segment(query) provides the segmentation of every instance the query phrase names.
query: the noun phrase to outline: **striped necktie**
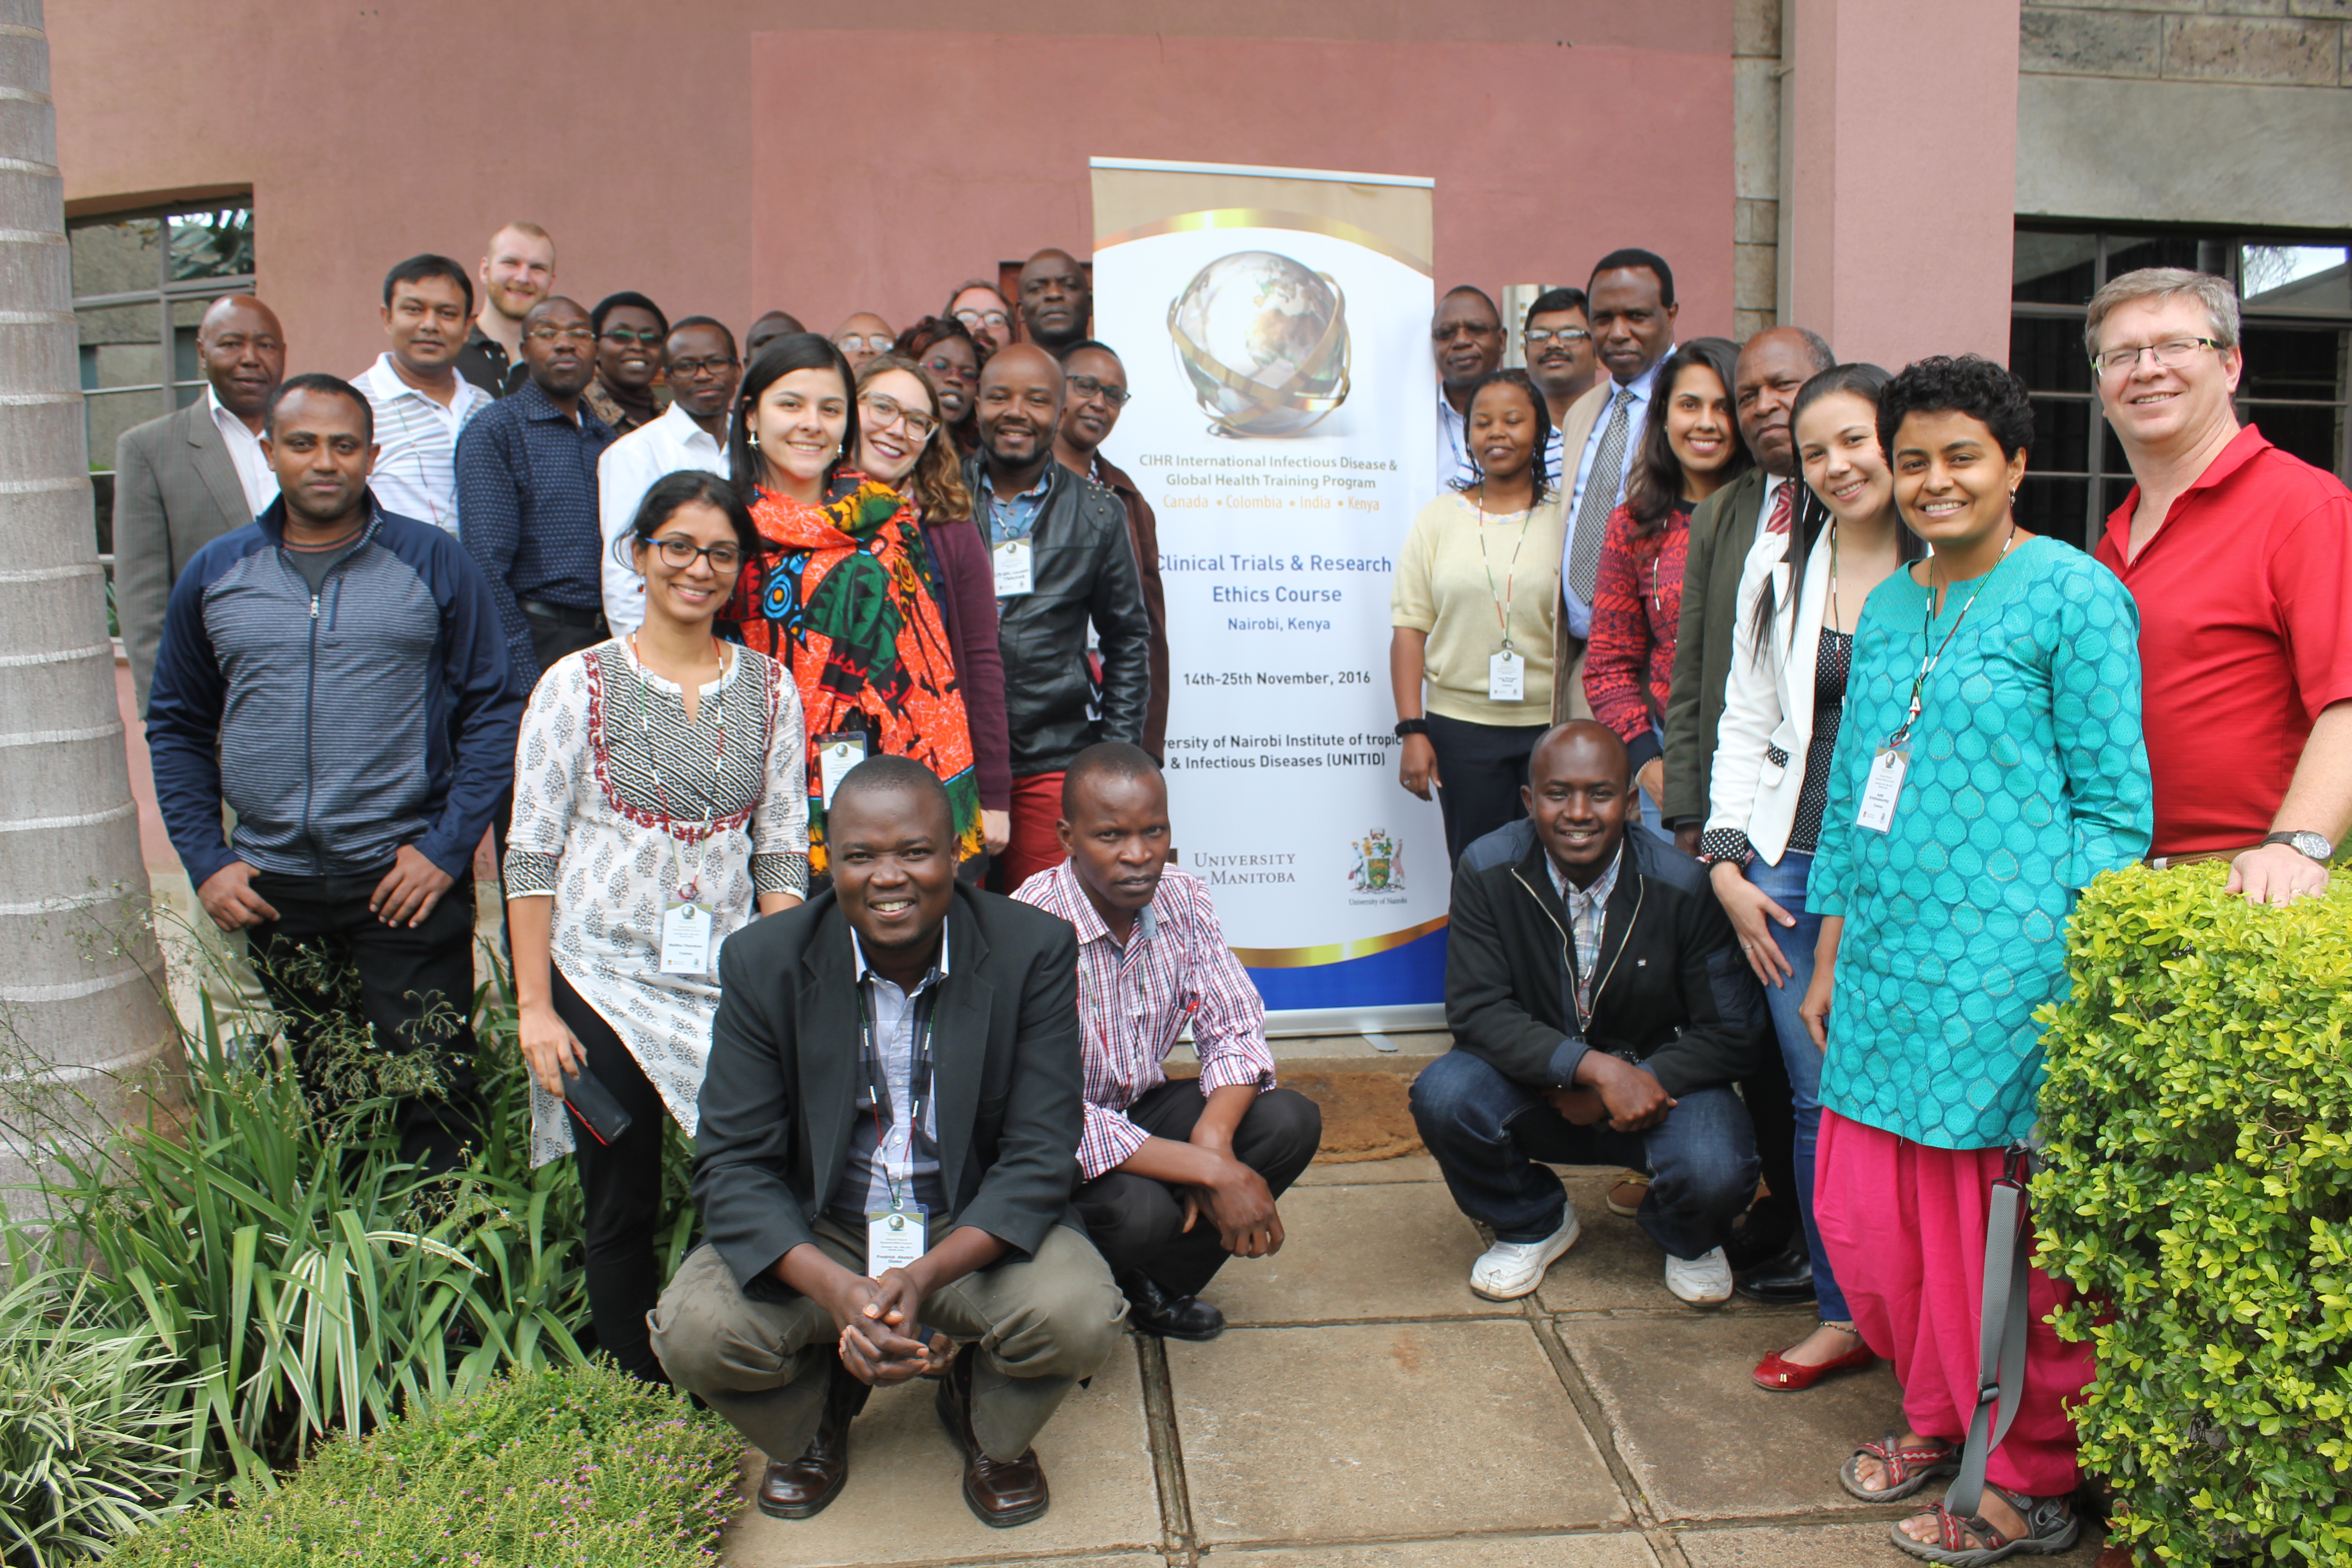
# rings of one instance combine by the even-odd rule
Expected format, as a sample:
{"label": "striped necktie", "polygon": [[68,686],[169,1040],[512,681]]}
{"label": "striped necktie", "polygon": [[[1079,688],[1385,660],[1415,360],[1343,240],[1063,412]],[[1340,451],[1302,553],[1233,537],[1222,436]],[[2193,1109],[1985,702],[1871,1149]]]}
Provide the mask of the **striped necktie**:
{"label": "striped necktie", "polygon": [[1615,507],[1628,434],[1629,407],[1634,397],[1630,388],[1620,386],[1614,394],[1612,411],[1598,447],[1574,523],[1570,556],[1570,584],[1578,602],[1590,605],[1594,594],[1598,563],[1609,515]]}
{"label": "striped necktie", "polygon": [[1780,484],[1770,513],[1766,524],[1767,532],[1785,536],[1790,530],[1796,485],[1794,480],[1783,479]]}

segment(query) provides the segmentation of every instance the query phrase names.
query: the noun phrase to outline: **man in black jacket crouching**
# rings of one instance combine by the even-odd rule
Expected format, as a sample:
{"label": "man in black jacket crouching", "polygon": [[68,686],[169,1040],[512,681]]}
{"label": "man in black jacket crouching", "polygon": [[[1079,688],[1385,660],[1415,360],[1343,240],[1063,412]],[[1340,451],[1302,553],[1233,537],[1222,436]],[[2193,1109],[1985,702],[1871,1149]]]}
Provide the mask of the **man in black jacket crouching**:
{"label": "man in black jacket crouching", "polygon": [[1486,836],[1465,850],[1454,880],[1446,991],[1454,1048],[1421,1074],[1411,1093],[1416,1122],[1462,1210],[1492,1228],[1496,1241],[1472,1268],[1473,1291],[1496,1300],[1528,1295],[1580,1234],[1579,1221],[1556,1176],[1538,1162],[1646,1165],[1654,1178],[1636,1218],[1665,1251],[1667,1289],[1692,1306],[1719,1306],[1733,1290],[1722,1244],[1753,1193],[1759,1173],[1754,1129],[1733,1084],[1755,1070],[1765,1037],[1763,1001],[1701,865],[1648,835],[1625,833],[1633,781],[1624,744],[1603,725],[1579,721],[1553,728],[1534,749],[1524,795],[1530,816]]}

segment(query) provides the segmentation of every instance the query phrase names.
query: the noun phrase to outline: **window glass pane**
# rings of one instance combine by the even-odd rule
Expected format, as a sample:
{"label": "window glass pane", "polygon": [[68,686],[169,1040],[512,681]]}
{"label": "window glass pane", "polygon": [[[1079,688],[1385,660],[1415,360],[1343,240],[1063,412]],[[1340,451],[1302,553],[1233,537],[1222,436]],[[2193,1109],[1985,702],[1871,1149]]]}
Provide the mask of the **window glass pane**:
{"label": "window glass pane", "polygon": [[2263,436],[2278,447],[2328,472],[2336,472],[2344,463],[2344,409],[2322,405],[2257,404],[2243,405],[2242,412],[2248,422],[2258,426]]}
{"label": "window glass pane", "polygon": [[2012,279],[2013,300],[2071,305],[2085,305],[2095,289],[2096,238],[2091,235],[2064,235],[2020,230],[2014,237]]}
{"label": "window glass pane", "polygon": [[163,379],[162,355],[152,331],[152,307],[142,307],[138,310],[148,318],[149,331],[142,335],[116,341],[84,342],[80,353],[81,384],[85,392],[155,385]]}
{"label": "window glass pane", "polygon": [[2025,529],[2086,548],[2086,510],[2090,483],[2086,479],[2042,477],[2029,471],[2020,488],[2016,510],[2017,522]]}
{"label": "window glass pane", "polygon": [[2137,482],[2126,468],[2100,481],[2101,494],[2098,508],[2099,527],[2103,530],[2107,518],[2125,502]]}
{"label": "window glass pane", "polygon": [[158,416],[164,411],[160,394],[154,391],[102,393],[85,398],[90,460],[93,471],[112,471],[117,438],[127,429]]}
{"label": "window glass pane", "polygon": [[[113,550],[111,529],[115,481],[112,472],[92,474],[93,495],[96,521],[96,548],[99,554],[111,554]],[[110,448],[106,461],[111,463],[111,452]],[[110,591],[110,611],[111,606]]]}
{"label": "window glass pane", "polygon": [[2106,278],[2111,280],[2129,271],[2153,267],[2176,267],[2217,273],[2226,273],[2230,252],[2220,238],[2169,235],[2166,236],[2109,236]]}
{"label": "window glass pane", "polygon": [[2245,362],[2240,394],[2242,398],[2272,398],[2334,402],[2345,398],[2344,370],[2347,341],[2352,334],[2334,328],[2303,329],[2264,325],[2248,327],[2242,338]]}
{"label": "window glass pane", "polygon": [[2032,468],[2044,472],[2087,472],[2090,468],[2092,406],[2087,401],[2037,397],[2033,399],[2034,434],[2028,458]]}
{"label": "window glass pane", "polygon": [[157,289],[160,284],[160,247],[163,242],[162,224],[151,218],[73,226],[68,234],[73,293],[79,297]]}
{"label": "window glass pane", "polygon": [[2240,247],[2242,303],[2252,309],[2352,310],[2352,268],[2347,268],[2347,249],[2343,247],[2248,245]]}
{"label": "window glass pane", "polygon": [[2010,365],[2032,391],[2085,392],[2092,388],[2092,374],[2083,344],[2081,317],[2013,317],[2012,321]]}
{"label": "window glass pane", "polygon": [[170,278],[174,281],[247,275],[255,271],[252,214],[248,207],[235,207],[209,213],[174,215],[170,220]]}

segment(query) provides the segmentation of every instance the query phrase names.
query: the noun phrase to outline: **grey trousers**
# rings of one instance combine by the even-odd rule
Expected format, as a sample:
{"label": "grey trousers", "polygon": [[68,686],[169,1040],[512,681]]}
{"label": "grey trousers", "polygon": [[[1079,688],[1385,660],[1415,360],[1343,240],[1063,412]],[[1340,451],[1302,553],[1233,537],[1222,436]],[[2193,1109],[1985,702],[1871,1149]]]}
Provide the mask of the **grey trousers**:
{"label": "grey trousers", "polygon": [[[1090,1376],[1111,1356],[1120,1341],[1128,1305],[1097,1252],[1083,1236],[1057,1224],[1032,1258],[1010,1258],[943,1287],[921,1306],[922,1325],[959,1343],[978,1343],[972,1386],[972,1426],[983,1451],[1003,1463],[1019,1459],[1079,1379]],[[770,1302],[745,1296],[715,1248],[703,1244],[687,1257],[649,1319],[653,1349],[674,1384],[699,1396],[774,1461],[799,1458],[817,1433],[836,1346],[836,1331],[828,1312],[806,1297]],[[866,1238],[825,1216],[815,1224],[818,1244],[834,1261],[863,1274]]]}

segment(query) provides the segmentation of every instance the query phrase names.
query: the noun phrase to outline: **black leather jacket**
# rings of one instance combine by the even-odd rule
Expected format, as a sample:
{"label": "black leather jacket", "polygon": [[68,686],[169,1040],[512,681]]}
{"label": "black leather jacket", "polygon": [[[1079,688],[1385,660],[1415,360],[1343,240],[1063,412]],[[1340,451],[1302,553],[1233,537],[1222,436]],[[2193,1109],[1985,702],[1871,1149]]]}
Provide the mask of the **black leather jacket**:
{"label": "black leather jacket", "polygon": [[[1121,499],[1055,461],[1047,464],[1046,493],[1033,531],[1033,592],[1000,601],[999,627],[1013,770],[1015,778],[1062,770],[1085,746],[1106,740],[1141,743],[1150,696],[1150,626]],[[975,500],[976,522],[992,553],[997,542],[981,453],[967,458],[964,479]],[[1088,715],[1095,693],[1086,653],[1089,620],[1098,637],[1103,666],[1098,718]]]}

